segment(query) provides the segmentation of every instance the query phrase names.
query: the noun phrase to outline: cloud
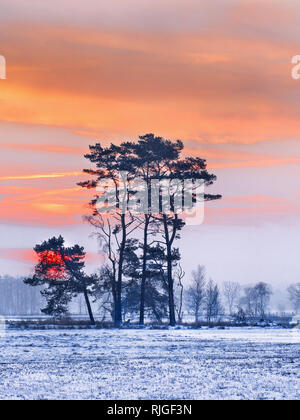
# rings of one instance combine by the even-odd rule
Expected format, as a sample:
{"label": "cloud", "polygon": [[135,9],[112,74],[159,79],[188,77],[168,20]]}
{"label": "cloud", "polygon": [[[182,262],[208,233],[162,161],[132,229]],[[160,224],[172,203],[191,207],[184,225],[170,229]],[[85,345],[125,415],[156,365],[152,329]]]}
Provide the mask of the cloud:
{"label": "cloud", "polygon": [[90,193],[80,187],[65,188],[62,184],[59,188],[53,189],[50,184],[49,188],[16,186],[0,186],[0,194],[2,198],[0,205],[0,217],[2,221],[8,224],[14,223],[41,226],[53,226],[74,225],[82,223],[82,216],[89,213],[88,203],[92,197]]}
{"label": "cloud", "polygon": [[31,144],[25,143],[27,144],[17,143],[2,143],[1,141],[0,145],[1,149],[11,149],[27,151],[52,153],[61,154],[76,154],[85,155],[83,154],[87,152],[87,149],[60,145],[39,144]]}
{"label": "cloud", "polygon": [[254,206],[246,207],[242,205],[238,207],[223,207],[215,208],[207,206],[205,212],[204,223],[208,225],[223,225],[232,226],[237,225],[253,227],[268,225],[279,225],[283,223],[290,225],[296,224],[298,219],[300,208],[299,204],[283,203],[279,203],[275,205],[258,203],[258,205]]}
{"label": "cloud", "polygon": [[[33,249],[4,248],[0,248],[0,259],[2,259],[21,262],[34,265],[38,262],[36,255]],[[104,258],[104,255],[100,253],[87,253],[85,259],[86,263],[90,265],[103,262]]]}
{"label": "cloud", "polygon": [[281,204],[283,203],[288,204],[286,199],[279,197],[275,197],[259,194],[251,196],[228,196],[223,198],[223,201],[232,202],[237,202],[243,204],[253,204],[257,205],[274,204],[274,203]]}
{"label": "cloud", "polygon": [[272,156],[271,154],[255,153],[236,149],[221,147],[218,148],[208,147],[204,145],[196,147],[195,142],[189,142],[194,144],[193,148],[189,145],[183,150],[186,155],[202,156],[207,160],[209,169],[211,170],[216,169],[237,168],[258,167],[267,167],[285,165],[295,165],[300,163],[300,156],[279,156],[275,154]]}
{"label": "cloud", "polygon": [[181,0],[153,0],[149,2],[142,2],[138,0],[113,0],[109,2],[100,2],[96,0],[87,0],[83,3],[79,1],[69,0],[53,0],[49,2],[40,2],[33,0],[2,0],[0,6],[0,18],[5,22],[29,22],[57,23],[67,25],[73,24],[83,27],[120,28],[134,28],[139,30],[148,31],[158,30],[162,31],[185,30],[196,30],[200,27],[210,27],[217,24],[235,4],[237,0],[227,0],[226,4],[221,0],[215,0],[205,1],[200,4],[198,0],[185,0],[184,4]]}
{"label": "cloud", "polygon": [[119,132],[135,134],[151,131],[159,132],[166,136],[201,139],[205,138],[208,143],[252,143],[264,141],[277,141],[299,137],[300,98],[296,93],[297,86],[290,76],[290,59],[298,47],[298,37],[280,40],[267,34],[243,33],[235,14],[225,13],[222,25],[191,32],[187,30],[168,32],[159,29],[153,32],[124,28],[110,29],[86,27],[80,30],[75,24],[62,27],[56,24],[2,24],[0,31],[8,63],[8,78],[1,86],[1,117],[3,121],[63,127],[85,133],[109,132],[117,128]]}
{"label": "cloud", "polygon": [[[207,158],[209,168],[218,175],[218,183],[210,189],[224,194],[224,199],[206,205],[205,224],[183,236],[182,252],[187,254],[188,268],[200,257],[217,279],[225,280],[229,273],[237,280],[251,281],[259,275],[265,280],[277,278],[281,281],[282,274],[297,270],[297,237],[294,223],[299,217],[299,197],[295,197],[298,186],[300,152],[295,145],[300,136],[300,83],[291,79],[291,57],[299,52],[299,2],[295,0],[185,0],[154,0],[150,2],[137,0],[113,0],[109,2],[61,0],[44,1],[28,0],[0,0],[0,20],[1,54],[7,58],[7,79],[0,82],[0,191],[1,245],[0,254],[2,270],[24,273],[23,261],[33,267],[33,253],[29,248],[42,238],[62,232],[73,242],[79,237],[91,248],[98,246],[88,237],[89,227],[82,227],[81,215],[88,212],[87,205],[92,192],[76,189],[76,182],[81,179],[79,171],[87,165],[81,154],[96,140],[107,143],[136,138],[147,132],[185,140],[187,152]],[[253,229],[261,224],[282,226],[275,235],[270,228]],[[99,266],[96,253],[88,256]]]}
{"label": "cloud", "polygon": [[82,175],[82,171],[77,171],[79,172],[70,172],[58,173],[38,174],[19,175],[11,176],[0,176],[0,181],[15,180],[25,180],[44,179],[53,178],[72,177]]}
{"label": "cloud", "polygon": [[11,248],[7,249],[0,248],[0,259],[11,260],[15,260],[19,261],[32,263],[36,262],[35,254],[33,250],[27,249],[15,249]]}

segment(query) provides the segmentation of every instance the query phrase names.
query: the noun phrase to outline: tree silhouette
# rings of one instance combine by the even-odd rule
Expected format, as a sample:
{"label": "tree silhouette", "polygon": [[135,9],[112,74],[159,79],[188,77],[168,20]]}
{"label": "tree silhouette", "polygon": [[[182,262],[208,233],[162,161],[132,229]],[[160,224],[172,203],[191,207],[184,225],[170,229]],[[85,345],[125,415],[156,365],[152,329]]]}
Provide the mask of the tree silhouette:
{"label": "tree silhouette", "polygon": [[[155,180],[159,183],[165,181],[171,182],[175,180],[179,185],[184,185],[185,180],[200,180],[207,186],[211,185],[216,180],[216,176],[207,172],[205,160],[198,157],[187,157],[182,159],[180,155],[184,146],[181,140],[171,141],[150,133],[139,137],[138,142],[123,142],[119,146],[112,144],[104,149],[99,143],[90,147],[90,153],[84,156],[95,165],[97,169],[87,169],[83,171],[97,178],[78,184],[86,188],[95,188],[105,180],[111,191],[107,196],[103,208],[108,210],[115,206],[115,213],[111,218],[117,220],[114,227],[109,218],[105,223],[103,217],[97,213],[97,203],[99,199],[99,194],[90,202],[94,214],[87,218],[94,226],[98,226],[102,232],[100,236],[106,242],[106,246],[115,277],[115,310],[115,326],[121,325],[122,319],[122,297],[124,256],[130,233],[138,227],[143,227],[143,240],[141,244],[142,256],[142,267],[140,275],[140,324],[144,324],[145,302],[145,289],[148,275],[147,258],[149,235],[160,234],[162,240],[153,240],[163,244],[166,256],[166,266],[169,307],[169,319],[170,325],[176,325],[175,310],[173,268],[175,263],[174,256],[178,255],[174,244],[185,224],[183,218],[179,217],[176,207],[176,190],[169,190],[170,208],[168,212],[164,211],[166,199],[161,187],[158,188],[158,205],[152,202],[152,188]],[[129,205],[130,200],[136,198],[136,204],[146,198],[146,211],[144,203],[144,214],[137,216]],[[122,171],[127,172],[127,195],[122,198],[119,191],[120,187],[119,176]],[[139,190],[135,183],[136,179],[141,179],[146,188],[142,199],[139,195]],[[218,199],[222,196],[205,194],[202,198],[206,201]],[[117,246],[117,252],[113,252],[112,239],[116,240]],[[194,189],[190,194],[191,201],[196,202]],[[105,224],[108,229],[104,229]]]}
{"label": "tree silhouette", "polygon": [[[161,181],[167,180],[170,182],[175,180],[183,185],[184,180],[200,180],[207,186],[212,185],[216,178],[216,176],[207,172],[206,167],[206,161],[200,158],[188,157],[181,160],[180,155],[184,146],[180,140],[173,142],[150,133],[140,137],[140,140],[137,145],[132,147],[138,158],[138,170],[149,184],[154,179]],[[169,321],[172,326],[176,325],[175,310],[173,268],[173,251],[174,241],[180,237],[179,233],[186,223],[178,216],[175,206],[175,199],[176,189],[172,192],[169,188],[170,210],[169,214],[163,211],[165,199],[161,189],[159,192],[160,201],[159,214],[154,217],[162,224],[163,240],[166,252],[167,266],[168,296],[169,294]],[[213,195],[205,194],[203,199],[207,201],[221,198],[221,195]],[[151,213],[153,216],[153,209],[151,205]],[[148,249],[145,245],[144,252]],[[195,199],[191,191],[192,199]]]}
{"label": "tree silhouette", "polygon": [[61,315],[67,312],[69,304],[73,297],[81,293],[84,295],[85,300],[90,319],[91,325],[95,324],[89,297],[91,293],[90,287],[96,283],[98,279],[95,275],[91,276],[86,275],[83,270],[85,265],[85,255],[84,248],[77,245],[66,247],[63,236],[57,237],[53,237],[39,245],[36,245],[34,249],[38,258],[38,263],[35,268],[33,277],[25,279],[24,283],[34,286],[40,286],[45,285],[48,287],[41,292],[47,301],[47,307],[41,310],[45,313],[51,315]]}
{"label": "tree silhouette", "polygon": [[[128,175],[127,180],[129,181],[134,177],[135,171],[134,163],[131,158],[131,152],[129,147],[124,143],[120,147],[112,144],[108,147],[104,148],[98,143],[90,147],[90,153],[85,155],[85,158],[96,165],[96,169],[84,169],[85,173],[95,176],[96,179],[86,181],[78,184],[84,188],[96,188],[101,181],[106,181],[108,185],[113,186],[112,198],[115,202],[115,217],[118,221],[109,234],[115,236],[116,239],[118,234],[120,234],[120,239],[117,239],[118,249],[118,257],[114,264],[115,274],[115,308],[114,313],[116,326],[122,325],[122,283],[124,256],[129,227],[133,224],[133,218],[129,217],[123,212],[124,198],[120,196],[119,188],[120,172],[126,172]],[[103,227],[104,221],[102,217],[99,220],[99,215],[96,207],[99,196],[98,194],[90,203],[93,211],[94,218],[87,219],[95,226],[98,222]],[[127,196],[125,200],[127,203]]]}

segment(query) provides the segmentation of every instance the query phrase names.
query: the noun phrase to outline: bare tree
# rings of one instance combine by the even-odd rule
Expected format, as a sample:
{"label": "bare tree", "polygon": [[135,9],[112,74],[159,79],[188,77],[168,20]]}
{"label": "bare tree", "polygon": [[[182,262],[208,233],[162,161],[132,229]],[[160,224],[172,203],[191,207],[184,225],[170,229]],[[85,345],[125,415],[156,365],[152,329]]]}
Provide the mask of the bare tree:
{"label": "bare tree", "polygon": [[290,302],[291,302],[296,313],[300,310],[300,283],[295,283],[297,284],[290,285],[287,290],[288,290],[289,298]]}
{"label": "bare tree", "polygon": [[223,284],[223,294],[225,298],[226,304],[230,315],[232,315],[237,304],[240,296],[241,287],[239,283],[236,282],[226,281]]}
{"label": "bare tree", "polygon": [[212,319],[217,317],[217,316],[221,315],[222,311],[222,305],[220,299],[220,294],[218,285],[211,279],[210,279],[207,284],[205,292],[205,309],[207,321],[210,323]]}
{"label": "bare tree", "polygon": [[258,282],[255,286],[251,287],[246,287],[244,290],[244,295],[239,303],[244,307],[246,313],[249,318],[258,318],[265,319],[265,314],[269,304],[271,295],[272,295],[272,290],[268,284],[263,282]]}
{"label": "bare tree", "polygon": [[249,318],[253,318],[256,316],[255,313],[255,307],[254,300],[255,302],[253,287],[245,287],[244,289],[244,293],[239,302],[240,306],[244,311],[247,317]]}
{"label": "bare tree", "polygon": [[204,300],[205,294],[205,282],[206,284],[205,275],[206,277],[205,271],[205,267],[200,265],[199,265],[196,270],[192,272],[192,283],[188,289],[187,288],[186,297],[187,305],[195,317],[195,322],[199,322],[199,317],[202,305]]}
{"label": "bare tree", "polygon": [[180,263],[179,263],[177,268],[174,272],[175,284],[175,307],[177,315],[178,323],[182,323],[183,313],[183,301],[184,287],[182,281],[185,275],[185,273]]}
{"label": "bare tree", "polygon": [[256,284],[254,288],[256,297],[258,315],[263,319],[265,318],[265,314],[269,304],[272,293],[271,287],[266,283],[262,282],[260,282]]}
{"label": "bare tree", "polygon": [[[123,279],[126,249],[126,245],[128,244],[128,238],[130,235],[139,225],[135,223],[135,219],[129,214],[126,219],[122,219],[125,224],[122,229],[118,220],[119,216],[110,217],[109,215],[95,212],[92,216],[85,216],[84,219],[89,222],[92,226],[96,228],[96,233],[101,249],[107,256],[109,266],[109,277],[110,281],[105,283],[112,288],[111,289],[114,305],[114,321],[116,326],[121,326],[122,320],[122,313],[120,314],[120,309],[122,305],[121,293],[123,285]],[[122,252],[122,271],[120,274],[120,249],[124,244],[124,248]],[[121,315],[121,324],[120,322],[120,317]]]}
{"label": "bare tree", "polygon": [[238,311],[234,314],[235,322],[238,323],[244,323],[246,320],[246,314],[244,310],[240,307],[236,310]]}
{"label": "bare tree", "polygon": [[101,318],[101,322],[108,320],[115,321],[115,300],[114,296],[115,290],[115,274],[112,266],[108,264],[104,264],[100,269],[98,274],[99,278],[98,284],[96,286],[93,291],[94,291],[95,300],[97,301],[98,305],[98,314]]}

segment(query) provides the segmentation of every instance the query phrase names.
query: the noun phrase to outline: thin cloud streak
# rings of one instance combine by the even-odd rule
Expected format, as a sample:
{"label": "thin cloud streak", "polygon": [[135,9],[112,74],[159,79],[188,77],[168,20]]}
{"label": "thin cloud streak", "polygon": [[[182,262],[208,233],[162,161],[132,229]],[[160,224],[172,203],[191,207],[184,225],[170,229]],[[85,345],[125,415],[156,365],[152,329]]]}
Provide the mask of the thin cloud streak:
{"label": "thin cloud streak", "polygon": [[76,176],[83,175],[83,171],[78,171],[74,172],[66,172],[58,173],[38,174],[25,175],[7,176],[0,176],[0,181],[17,180],[31,180],[40,179],[57,178],[72,177]]}

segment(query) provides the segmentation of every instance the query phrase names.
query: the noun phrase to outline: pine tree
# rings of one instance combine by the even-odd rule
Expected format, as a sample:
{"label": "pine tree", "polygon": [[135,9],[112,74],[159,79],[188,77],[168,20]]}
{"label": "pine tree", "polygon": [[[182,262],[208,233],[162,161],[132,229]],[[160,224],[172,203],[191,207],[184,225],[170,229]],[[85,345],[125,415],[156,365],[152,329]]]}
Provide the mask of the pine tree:
{"label": "pine tree", "polygon": [[90,319],[91,325],[95,325],[95,322],[90,302],[91,288],[98,280],[96,275],[89,276],[85,274],[84,269],[85,264],[84,260],[86,255],[83,247],[76,245],[69,247],[65,246],[64,237],[60,236],[58,238],[54,237],[35,246],[34,250],[38,258],[38,263],[35,268],[33,277],[24,280],[25,283],[32,286],[47,286],[41,293],[46,299],[48,305],[41,311],[49,315],[60,316],[68,312],[68,305],[76,295],[83,293]]}

